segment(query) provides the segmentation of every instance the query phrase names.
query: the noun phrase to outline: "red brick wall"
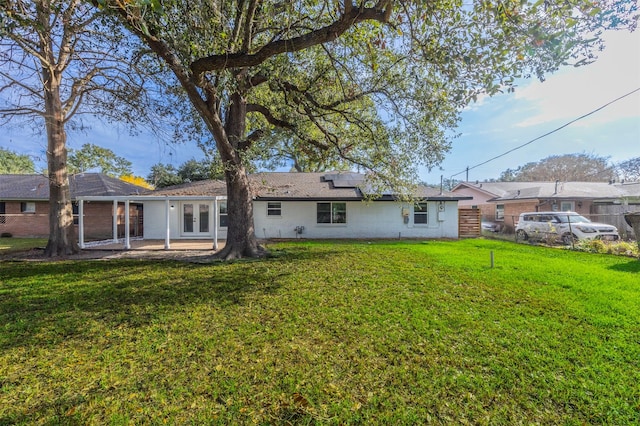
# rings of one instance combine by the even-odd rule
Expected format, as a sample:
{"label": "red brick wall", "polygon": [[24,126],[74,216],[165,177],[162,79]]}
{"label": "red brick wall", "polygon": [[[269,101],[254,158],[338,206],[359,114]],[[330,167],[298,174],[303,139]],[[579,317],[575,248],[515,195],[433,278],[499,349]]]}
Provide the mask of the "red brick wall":
{"label": "red brick wall", "polygon": [[[8,232],[15,237],[49,237],[49,202],[35,202],[36,213],[20,213],[20,201],[5,201],[5,219],[3,224],[0,220],[0,233]],[[85,240],[106,239],[112,238],[113,233],[112,216],[113,202],[85,202],[83,206],[84,212],[84,220]],[[142,229],[136,226],[137,207],[133,203],[130,207],[131,217],[130,221],[131,232],[139,230],[138,234],[142,236]],[[124,204],[118,204],[118,225],[121,235],[124,229]],[[76,225],[76,235],[78,235],[78,229]]]}
{"label": "red brick wall", "polygon": [[0,233],[9,233],[15,237],[47,237],[49,234],[48,216],[49,210],[48,203],[44,202],[35,202],[35,213],[21,213],[21,202],[17,201],[5,201],[5,208],[4,223],[0,223]]}

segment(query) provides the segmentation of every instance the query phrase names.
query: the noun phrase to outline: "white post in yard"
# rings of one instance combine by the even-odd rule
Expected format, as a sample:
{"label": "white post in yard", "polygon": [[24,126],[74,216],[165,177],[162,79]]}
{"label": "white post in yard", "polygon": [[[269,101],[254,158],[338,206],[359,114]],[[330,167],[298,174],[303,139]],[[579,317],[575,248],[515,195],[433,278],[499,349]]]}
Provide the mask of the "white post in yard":
{"label": "white post in yard", "polygon": [[118,220],[118,202],[114,198],[113,203],[113,212],[112,214],[113,218],[112,222],[113,242],[117,244],[118,240],[117,230]]}
{"label": "white post in yard", "polygon": [[213,233],[214,237],[213,246],[213,250],[216,251],[218,250],[218,208],[217,197],[215,197],[213,203]]}
{"label": "white post in yard", "polygon": [[81,198],[78,202],[78,223],[79,239],[79,243],[80,249],[84,249],[85,247],[84,236],[84,220],[83,205],[83,201]]}
{"label": "white post in yard", "polygon": [[165,200],[165,242],[164,249],[169,251],[170,247],[170,201],[167,197]]}

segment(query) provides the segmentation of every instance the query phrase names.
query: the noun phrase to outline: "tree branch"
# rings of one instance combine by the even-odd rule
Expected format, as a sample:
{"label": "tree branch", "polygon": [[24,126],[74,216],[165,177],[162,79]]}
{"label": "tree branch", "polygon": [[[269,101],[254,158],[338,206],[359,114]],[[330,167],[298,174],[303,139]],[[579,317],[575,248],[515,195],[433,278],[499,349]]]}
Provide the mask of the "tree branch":
{"label": "tree branch", "polygon": [[266,119],[268,123],[275,127],[292,131],[299,139],[316,147],[319,149],[326,151],[329,147],[329,146],[319,141],[306,137],[306,135],[301,133],[295,124],[276,118],[267,108],[262,105],[256,104],[247,104],[247,113],[254,112],[261,114]]}
{"label": "tree branch", "polygon": [[[376,8],[370,8],[352,9],[344,13],[340,18],[330,25],[290,39],[273,41],[267,44],[254,54],[244,53],[244,52],[220,55],[214,55],[196,60],[191,65],[191,70],[196,78],[205,72],[233,68],[244,68],[259,65],[269,58],[282,53],[300,51],[316,45],[333,41],[357,23],[369,20],[383,22],[388,22],[387,11]],[[392,1],[388,1],[388,8],[391,8]]]}

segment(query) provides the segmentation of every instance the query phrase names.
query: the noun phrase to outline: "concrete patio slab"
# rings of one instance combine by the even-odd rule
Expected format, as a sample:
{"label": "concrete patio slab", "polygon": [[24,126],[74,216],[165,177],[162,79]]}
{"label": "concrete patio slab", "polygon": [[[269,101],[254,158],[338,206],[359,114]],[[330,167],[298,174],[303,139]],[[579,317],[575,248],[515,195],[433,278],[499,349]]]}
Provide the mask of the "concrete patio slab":
{"label": "concrete patio slab", "polygon": [[[174,251],[194,250],[209,251],[213,251],[213,241],[209,239],[207,240],[171,240],[169,250]],[[136,239],[132,238],[130,241],[131,250],[137,250],[152,251],[165,250],[165,240]],[[116,244],[111,240],[96,242],[87,242],[84,250],[126,250],[124,247],[124,240],[120,239]],[[218,250],[222,249],[225,245],[225,241],[218,241]]]}

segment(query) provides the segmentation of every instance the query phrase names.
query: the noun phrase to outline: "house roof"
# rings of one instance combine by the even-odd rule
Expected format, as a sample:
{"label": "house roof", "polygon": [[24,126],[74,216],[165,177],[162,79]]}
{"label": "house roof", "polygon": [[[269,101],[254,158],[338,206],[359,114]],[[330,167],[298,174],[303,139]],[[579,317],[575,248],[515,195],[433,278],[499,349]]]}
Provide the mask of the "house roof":
{"label": "house roof", "polygon": [[227,195],[225,182],[220,180],[206,180],[204,181],[199,181],[179,184],[151,191],[148,191],[143,195],[166,196],[226,196]]}
{"label": "house roof", "polygon": [[[254,199],[259,200],[287,200],[291,201],[310,200],[362,200],[368,191],[364,174],[345,172],[302,173],[290,172],[263,172],[249,175]],[[210,180],[182,184],[160,189],[149,193],[150,195],[183,196],[197,196],[226,195],[226,189],[225,182],[217,180]],[[470,198],[448,192],[441,194],[439,190],[419,185],[414,196],[434,200],[456,200]],[[396,198],[390,193],[385,193],[381,200],[392,200]]]}
{"label": "house roof", "polygon": [[363,197],[357,186],[363,183],[364,176],[353,173],[300,173],[278,172],[265,172],[249,175],[255,199],[304,200],[332,199],[337,200],[361,200]]}
{"label": "house roof", "polygon": [[640,182],[622,183],[592,182],[490,182],[475,183],[465,182],[458,185],[454,190],[465,187],[484,191],[495,196],[489,201],[505,201],[535,199],[582,199],[605,200],[640,197]]}
{"label": "house roof", "polygon": [[[119,196],[139,194],[148,191],[146,188],[136,185],[99,173],[83,173],[69,176],[71,199],[81,196]],[[43,175],[0,174],[0,200],[49,200],[49,190],[48,177]]]}

